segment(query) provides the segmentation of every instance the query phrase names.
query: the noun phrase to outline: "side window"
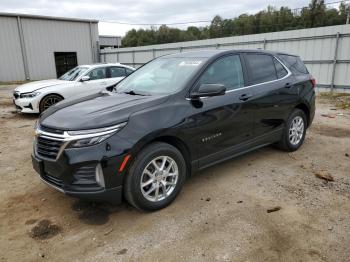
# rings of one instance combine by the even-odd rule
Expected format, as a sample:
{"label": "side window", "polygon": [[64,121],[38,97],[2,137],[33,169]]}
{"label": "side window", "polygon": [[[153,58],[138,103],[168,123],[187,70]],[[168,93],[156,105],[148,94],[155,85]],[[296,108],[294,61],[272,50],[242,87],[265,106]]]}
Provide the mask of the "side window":
{"label": "side window", "polygon": [[275,66],[274,64],[273,57],[269,55],[261,54],[247,54],[247,58],[249,66],[251,70],[252,82],[252,84],[257,84],[270,81],[275,80],[277,79]]}
{"label": "side window", "polygon": [[122,77],[126,76],[125,68],[121,67],[110,67],[109,70],[109,77],[111,78]]}
{"label": "side window", "polygon": [[97,80],[106,78],[106,68],[104,67],[100,68],[97,68],[92,70],[88,75],[90,78],[90,80]]}
{"label": "side window", "polygon": [[282,78],[288,74],[287,70],[283,67],[281,63],[276,59],[274,59],[275,66],[278,79]]}
{"label": "side window", "polygon": [[239,55],[230,55],[219,59],[209,66],[201,77],[199,81],[200,84],[221,84],[225,86],[226,90],[230,90],[242,87],[244,86],[243,72]]}
{"label": "side window", "polygon": [[125,68],[126,72],[126,74],[127,76],[134,72],[135,71],[128,68]]}
{"label": "side window", "polygon": [[306,67],[299,57],[295,56],[287,55],[279,55],[278,57],[280,58],[285,65],[289,68],[292,73],[297,74],[307,74],[309,73]]}

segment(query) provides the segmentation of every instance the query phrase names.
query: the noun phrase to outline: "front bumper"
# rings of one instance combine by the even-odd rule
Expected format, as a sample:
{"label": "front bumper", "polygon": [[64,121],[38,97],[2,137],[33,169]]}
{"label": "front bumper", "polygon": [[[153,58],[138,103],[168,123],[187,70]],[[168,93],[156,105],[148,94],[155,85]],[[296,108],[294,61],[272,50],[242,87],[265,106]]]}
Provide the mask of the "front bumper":
{"label": "front bumper", "polygon": [[16,110],[20,111],[22,113],[39,113],[39,105],[40,99],[39,97],[31,98],[14,98],[13,96],[13,102],[16,108]]}
{"label": "front bumper", "polygon": [[126,154],[124,153],[108,157],[105,150],[106,144],[102,143],[94,146],[83,148],[66,148],[58,159],[48,159],[37,153],[36,149],[32,155],[32,163],[33,167],[40,176],[41,180],[50,186],[67,195],[81,199],[100,202],[108,202],[112,204],[120,204],[122,200],[122,188],[124,173],[125,171],[120,172],[119,168]]}

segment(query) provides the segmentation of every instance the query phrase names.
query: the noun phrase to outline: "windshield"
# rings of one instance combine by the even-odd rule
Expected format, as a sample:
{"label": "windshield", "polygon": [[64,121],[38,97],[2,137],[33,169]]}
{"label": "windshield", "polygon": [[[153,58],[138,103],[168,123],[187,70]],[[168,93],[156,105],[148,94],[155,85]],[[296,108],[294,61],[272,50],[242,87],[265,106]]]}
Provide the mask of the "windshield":
{"label": "windshield", "polygon": [[184,85],[190,78],[203,62],[204,58],[183,58],[159,58],[149,63],[137,70],[117,85],[115,89],[119,93],[125,93],[145,95],[170,94],[178,91],[182,89]]}
{"label": "windshield", "polygon": [[70,70],[60,77],[58,79],[60,80],[73,81],[75,80],[85,72],[89,68],[85,67],[81,67],[79,66]]}

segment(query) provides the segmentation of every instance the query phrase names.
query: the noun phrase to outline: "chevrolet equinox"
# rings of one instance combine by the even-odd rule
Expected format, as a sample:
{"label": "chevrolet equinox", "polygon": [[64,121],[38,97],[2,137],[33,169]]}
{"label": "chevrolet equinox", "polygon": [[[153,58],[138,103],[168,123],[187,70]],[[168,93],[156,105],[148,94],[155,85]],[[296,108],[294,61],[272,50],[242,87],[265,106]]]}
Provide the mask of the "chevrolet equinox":
{"label": "chevrolet equinox", "polygon": [[192,173],[217,163],[270,144],[276,144],[285,151],[295,151],[301,146],[305,138],[306,130],[313,121],[315,109],[315,81],[299,57],[284,53],[255,50],[213,50],[172,54],[155,59],[140,68],[107,91],[73,100],[65,100],[51,107],[42,114],[36,125],[36,133],[32,158],[33,166],[44,182],[67,195],[94,201],[107,201],[118,205],[124,197],[134,207],[145,210],[155,210],[163,208],[171,203],[179,193],[186,179]]}

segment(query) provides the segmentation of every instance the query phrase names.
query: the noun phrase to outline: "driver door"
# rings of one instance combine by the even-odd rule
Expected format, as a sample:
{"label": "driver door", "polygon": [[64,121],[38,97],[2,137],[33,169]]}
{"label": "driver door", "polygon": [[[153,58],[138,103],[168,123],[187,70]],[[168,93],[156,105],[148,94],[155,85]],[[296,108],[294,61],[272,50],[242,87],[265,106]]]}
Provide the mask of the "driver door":
{"label": "driver door", "polygon": [[241,56],[238,54],[227,55],[218,59],[211,64],[201,76],[197,85],[204,84],[220,84],[226,86],[226,91],[225,95],[201,98],[200,103],[202,104],[193,107],[193,113],[192,117],[196,126],[193,138],[193,142],[197,147],[200,168],[229,157],[250,139],[252,139],[254,122],[252,116],[252,107],[250,100],[253,96],[251,88],[245,88],[245,80]]}

